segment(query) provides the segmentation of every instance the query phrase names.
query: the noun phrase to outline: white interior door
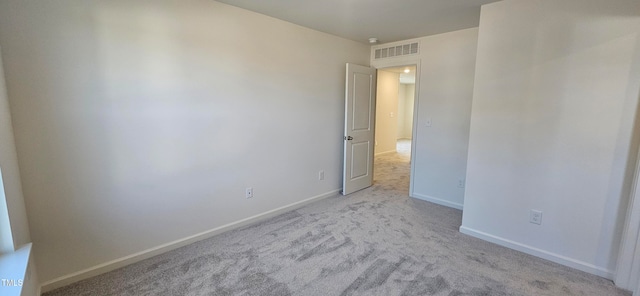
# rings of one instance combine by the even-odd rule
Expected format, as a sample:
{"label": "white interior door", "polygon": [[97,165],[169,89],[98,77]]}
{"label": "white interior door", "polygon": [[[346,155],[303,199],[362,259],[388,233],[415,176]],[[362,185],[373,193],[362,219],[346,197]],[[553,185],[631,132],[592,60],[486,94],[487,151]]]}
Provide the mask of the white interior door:
{"label": "white interior door", "polygon": [[344,154],[343,187],[342,195],[346,195],[359,190],[363,189],[372,185],[373,179],[374,135],[376,98],[375,94],[376,88],[376,70],[372,68],[347,63],[346,72],[345,117]]}

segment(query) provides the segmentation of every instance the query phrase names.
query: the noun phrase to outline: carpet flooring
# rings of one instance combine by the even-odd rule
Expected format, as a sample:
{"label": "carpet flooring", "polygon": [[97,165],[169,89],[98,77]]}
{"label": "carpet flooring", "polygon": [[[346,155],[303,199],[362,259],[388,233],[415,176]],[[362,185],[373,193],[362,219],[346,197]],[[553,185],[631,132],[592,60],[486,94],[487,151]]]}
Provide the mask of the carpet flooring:
{"label": "carpet flooring", "polygon": [[374,186],[350,195],[328,198],[251,226],[225,233],[99,276],[49,292],[45,296],[96,295],[443,295],[448,296],[479,295],[632,295],[628,292],[616,288],[611,281],[461,234],[458,230],[461,222],[461,211],[408,197],[409,175],[409,153],[404,140],[399,147],[400,152],[376,157]]}

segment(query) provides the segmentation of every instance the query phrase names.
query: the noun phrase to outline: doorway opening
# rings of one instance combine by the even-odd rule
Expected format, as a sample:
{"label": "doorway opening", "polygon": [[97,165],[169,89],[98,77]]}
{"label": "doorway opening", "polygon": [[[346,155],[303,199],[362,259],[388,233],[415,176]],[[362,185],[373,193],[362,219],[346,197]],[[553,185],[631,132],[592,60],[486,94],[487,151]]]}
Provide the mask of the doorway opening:
{"label": "doorway opening", "polygon": [[377,171],[389,165],[408,170],[402,176],[407,176],[405,190],[410,196],[410,181],[412,173],[411,157],[415,108],[416,96],[416,65],[405,65],[378,69],[377,76],[376,109],[374,159],[374,183],[382,178],[389,178],[382,175]]}

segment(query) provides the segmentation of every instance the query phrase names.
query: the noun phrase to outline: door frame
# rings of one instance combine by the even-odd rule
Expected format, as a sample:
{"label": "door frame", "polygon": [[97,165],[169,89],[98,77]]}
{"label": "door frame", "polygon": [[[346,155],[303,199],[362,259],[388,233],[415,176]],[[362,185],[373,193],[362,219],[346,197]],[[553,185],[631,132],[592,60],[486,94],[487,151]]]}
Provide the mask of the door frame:
{"label": "door frame", "polygon": [[[375,60],[371,62],[371,67],[377,70],[383,70],[387,68],[409,66],[415,66],[416,70],[415,74],[416,78],[415,86],[413,111],[411,151],[410,166],[410,175],[409,196],[414,198],[414,192],[415,160],[415,156],[417,137],[419,101],[421,65],[421,59],[413,57],[415,58],[399,58],[395,60],[379,61]],[[377,81],[376,83],[376,89],[377,87]],[[375,141],[375,134],[374,139]]]}

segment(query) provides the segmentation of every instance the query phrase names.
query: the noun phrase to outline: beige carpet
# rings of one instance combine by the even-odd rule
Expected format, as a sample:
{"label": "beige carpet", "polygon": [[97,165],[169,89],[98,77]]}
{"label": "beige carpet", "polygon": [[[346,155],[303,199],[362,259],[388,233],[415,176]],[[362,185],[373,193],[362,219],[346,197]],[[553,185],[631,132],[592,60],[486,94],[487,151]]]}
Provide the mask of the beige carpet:
{"label": "beige carpet", "polygon": [[375,185],[346,197],[338,196],[321,201],[252,226],[226,233],[94,278],[50,292],[46,296],[71,295],[444,295],[449,296],[476,295],[631,295],[627,292],[615,288],[611,281],[543,260],[464,235],[458,232],[461,221],[461,211],[414,199],[408,197],[409,156],[405,140],[402,154],[387,154],[376,158]]}

